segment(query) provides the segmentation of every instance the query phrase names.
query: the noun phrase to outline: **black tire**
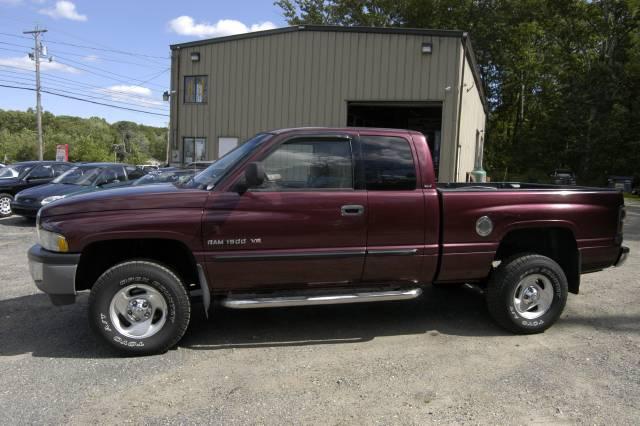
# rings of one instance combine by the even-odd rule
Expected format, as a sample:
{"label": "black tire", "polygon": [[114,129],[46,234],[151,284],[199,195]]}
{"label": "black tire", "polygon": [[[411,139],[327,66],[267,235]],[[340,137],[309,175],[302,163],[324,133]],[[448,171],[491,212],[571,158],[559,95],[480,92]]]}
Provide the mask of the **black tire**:
{"label": "black tire", "polygon": [[[498,324],[504,328],[517,334],[530,334],[541,333],[554,324],[561,315],[567,301],[568,289],[567,279],[561,267],[553,260],[545,256],[534,254],[522,254],[506,260],[494,271],[487,286],[486,299],[489,312]],[[544,314],[535,318],[527,318],[517,309],[515,299],[516,291],[522,291],[520,284],[526,277],[534,274],[542,276],[550,284],[553,291],[550,305]],[[545,280],[535,280],[536,276],[530,278],[544,289]],[[535,315],[536,311],[532,311],[532,313],[524,312],[525,315]]]}
{"label": "black tire", "polygon": [[[1,202],[7,199],[9,200],[9,202],[13,201],[13,197],[11,194],[5,193],[0,193],[0,202]],[[13,213],[11,209],[9,205],[9,211],[4,213],[2,208],[0,208],[0,218],[10,217]]]}
{"label": "black tire", "polygon": [[[189,324],[191,311],[190,299],[186,290],[179,277],[169,269],[155,262],[140,260],[136,260],[118,264],[109,269],[100,276],[91,290],[89,301],[89,322],[93,331],[103,338],[109,345],[126,354],[145,355],[163,353],[178,343],[183,336]],[[166,307],[166,313],[158,304],[154,307],[152,321],[165,315],[164,323],[157,322],[158,329],[152,336],[139,338],[128,336],[120,331],[128,319],[123,315],[114,314],[118,324],[114,324],[114,320],[111,315],[112,311],[111,304],[116,295],[133,287],[132,292],[137,290],[136,284],[156,294],[156,301],[158,296],[162,297]],[[144,291],[141,296],[134,297],[144,297]]]}

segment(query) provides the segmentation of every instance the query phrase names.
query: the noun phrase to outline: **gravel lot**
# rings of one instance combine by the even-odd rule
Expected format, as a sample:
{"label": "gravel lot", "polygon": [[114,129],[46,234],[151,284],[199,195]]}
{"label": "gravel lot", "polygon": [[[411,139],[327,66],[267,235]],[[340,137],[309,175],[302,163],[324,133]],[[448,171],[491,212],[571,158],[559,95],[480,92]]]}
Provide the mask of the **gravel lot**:
{"label": "gravel lot", "polygon": [[55,308],[35,289],[28,275],[26,251],[35,239],[34,225],[17,218],[0,219],[0,423],[164,423],[371,424],[478,423],[525,424],[639,424],[640,415],[640,204],[628,207],[626,242],[633,254],[624,267],[584,276],[580,296],[570,295],[564,315],[556,325],[540,336],[512,336],[492,324],[480,295],[466,289],[446,290],[427,289],[423,298],[416,301],[329,307],[276,309],[247,312],[217,310],[209,320],[197,315],[180,347],[160,356],[120,359],[91,335],[86,319],[87,295],[82,295],[76,305]]}

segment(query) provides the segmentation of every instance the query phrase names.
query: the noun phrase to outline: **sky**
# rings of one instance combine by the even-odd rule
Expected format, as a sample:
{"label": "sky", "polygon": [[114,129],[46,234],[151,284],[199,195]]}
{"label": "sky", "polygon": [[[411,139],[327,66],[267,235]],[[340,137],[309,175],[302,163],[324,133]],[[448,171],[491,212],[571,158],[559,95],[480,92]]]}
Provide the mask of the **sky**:
{"label": "sky", "polygon": [[[33,36],[22,34],[36,26],[47,29],[42,38],[47,55],[42,64],[42,88],[49,93],[42,93],[43,109],[57,115],[71,115],[83,117],[99,116],[110,122],[125,120],[156,126],[166,126],[168,119],[168,104],[162,100],[162,93],[169,88],[170,44],[285,26],[280,10],[271,0],[182,0],[178,1],[152,0],[0,0],[0,85],[35,88],[35,66],[28,56],[34,46]],[[34,91],[0,87],[0,109],[22,111],[35,107],[36,95]],[[152,114],[113,108],[58,96],[51,93],[148,112]]]}

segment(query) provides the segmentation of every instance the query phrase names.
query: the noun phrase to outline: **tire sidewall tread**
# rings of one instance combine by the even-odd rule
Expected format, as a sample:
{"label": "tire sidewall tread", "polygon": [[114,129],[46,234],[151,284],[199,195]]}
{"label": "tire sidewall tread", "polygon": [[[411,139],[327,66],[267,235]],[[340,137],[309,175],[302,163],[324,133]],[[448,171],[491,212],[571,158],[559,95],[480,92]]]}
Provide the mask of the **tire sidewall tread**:
{"label": "tire sidewall tread", "polygon": [[[93,331],[99,335],[111,346],[121,352],[133,355],[145,355],[163,353],[178,343],[186,331],[190,320],[191,309],[189,296],[186,289],[181,280],[171,269],[154,261],[138,259],[117,264],[107,270],[96,280],[89,297],[89,322]],[[164,296],[168,309],[166,322],[161,330],[152,336],[144,339],[132,339],[119,333],[112,323],[109,313],[109,306],[114,295],[122,288],[135,282],[151,286],[158,290]]]}
{"label": "tire sidewall tread", "polygon": [[[512,332],[519,334],[533,334],[543,332],[555,323],[562,313],[564,309],[568,295],[568,283],[563,270],[554,260],[542,255],[530,253],[523,253],[504,260],[500,266],[492,273],[487,288],[487,306],[490,314],[499,325]],[[520,316],[513,306],[513,293],[518,283],[525,277],[534,273],[538,273],[546,276],[552,284],[554,292],[554,296],[552,304],[548,311],[540,317],[532,320]]]}

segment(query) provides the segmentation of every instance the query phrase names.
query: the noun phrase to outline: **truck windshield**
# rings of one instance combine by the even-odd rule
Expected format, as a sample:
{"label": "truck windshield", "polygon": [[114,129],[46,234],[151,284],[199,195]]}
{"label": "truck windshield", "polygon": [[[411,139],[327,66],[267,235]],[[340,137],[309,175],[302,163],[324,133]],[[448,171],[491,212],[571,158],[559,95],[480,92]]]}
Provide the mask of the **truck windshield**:
{"label": "truck windshield", "polygon": [[237,147],[219,159],[206,169],[195,176],[189,181],[181,186],[203,189],[211,189],[219,182],[221,178],[237,164],[248,156],[252,152],[259,147],[273,135],[267,133],[263,133],[255,136]]}

